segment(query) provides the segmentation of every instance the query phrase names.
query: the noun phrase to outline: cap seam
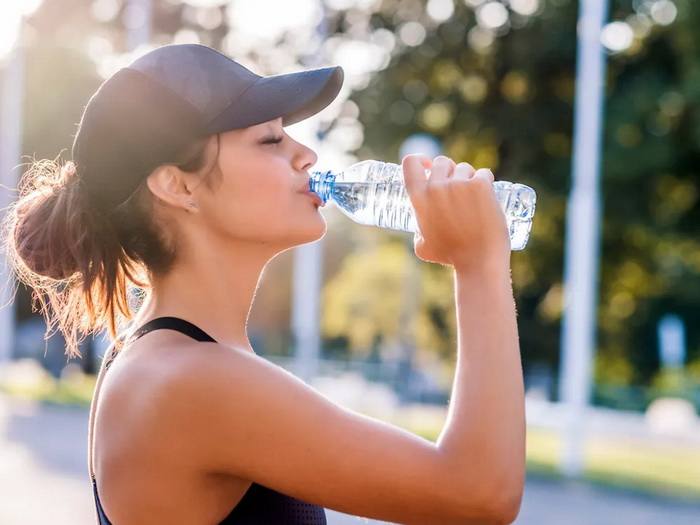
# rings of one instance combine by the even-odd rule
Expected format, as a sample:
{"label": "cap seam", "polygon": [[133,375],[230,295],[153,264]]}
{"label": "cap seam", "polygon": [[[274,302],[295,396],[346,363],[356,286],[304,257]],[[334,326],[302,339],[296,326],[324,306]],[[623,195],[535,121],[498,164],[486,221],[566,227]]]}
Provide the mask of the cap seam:
{"label": "cap seam", "polygon": [[137,69],[129,67],[125,67],[123,70],[128,70],[136,73],[147,79],[151,82],[170,92],[173,95],[188,105],[198,113],[198,114],[202,115],[202,110],[187,99],[182,96],[182,95],[165,84],[161,82],[147,74]]}
{"label": "cap seam", "polygon": [[256,79],[232,100],[213,117],[206,122],[204,126],[205,128],[215,120],[222,114],[226,111],[238,100],[249,90],[256,84],[265,77],[260,76]]}

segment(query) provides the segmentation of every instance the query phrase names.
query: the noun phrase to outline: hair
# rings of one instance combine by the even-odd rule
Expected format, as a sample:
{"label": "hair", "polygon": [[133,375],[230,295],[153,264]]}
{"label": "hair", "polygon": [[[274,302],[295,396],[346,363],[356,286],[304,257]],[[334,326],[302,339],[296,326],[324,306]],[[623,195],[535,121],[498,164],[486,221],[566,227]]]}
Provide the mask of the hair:
{"label": "hair", "polygon": [[[131,294],[136,289],[148,289],[151,275],[165,273],[172,267],[176,256],[174,243],[169,240],[154,210],[155,200],[144,180],[137,190],[124,202],[108,213],[97,210],[90,203],[83,183],[72,162],[62,163],[58,160],[33,161],[19,183],[19,200],[9,207],[3,223],[3,242],[8,262],[20,283],[32,288],[32,308],[43,315],[47,324],[47,338],[58,329],[65,337],[67,354],[71,357],[80,356],[79,345],[87,335],[100,333],[107,329],[114,340],[125,323],[133,317]],[[204,169],[211,137],[203,137],[191,142],[171,164],[186,172],[196,172]],[[213,166],[204,176],[203,182],[211,188],[211,174],[219,164],[216,159]]]}

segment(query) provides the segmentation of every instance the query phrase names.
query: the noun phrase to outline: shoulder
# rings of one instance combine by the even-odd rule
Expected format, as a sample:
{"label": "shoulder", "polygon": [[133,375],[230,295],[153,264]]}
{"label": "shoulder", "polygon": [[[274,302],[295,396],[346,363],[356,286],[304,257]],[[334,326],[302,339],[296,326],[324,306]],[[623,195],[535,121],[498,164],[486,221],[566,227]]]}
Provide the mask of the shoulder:
{"label": "shoulder", "polygon": [[241,419],[251,417],[248,409],[257,401],[262,403],[261,392],[274,391],[272,377],[289,375],[274,365],[244,349],[208,342],[198,342],[180,334],[162,332],[145,336],[123,350],[104,375],[98,411],[103,420],[119,421],[120,430],[138,439],[140,443],[158,443],[169,450],[174,446],[178,452],[187,454],[194,458],[215,439],[222,420],[237,428]]}
{"label": "shoulder", "polygon": [[203,388],[220,378],[237,370],[254,366],[255,362],[247,350],[227,346],[213,342],[200,342],[177,332],[164,330],[148,334],[119,352],[106,376],[111,383],[121,385],[120,389],[141,396],[151,397],[153,401],[168,400],[173,396],[195,394],[198,389]]}
{"label": "shoulder", "polygon": [[232,421],[232,414],[248,413],[269,403],[290,388],[294,390],[305,387],[304,383],[286,371],[246,349],[233,347],[211,342],[199,342],[177,333],[150,334],[124,351],[115,362],[107,376],[113,383],[120,383],[115,389],[136,403],[138,410],[148,420],[173,431],[182,426],[189,430],[196,426],[195,421],[214,423],[226,411],[226,421]]}

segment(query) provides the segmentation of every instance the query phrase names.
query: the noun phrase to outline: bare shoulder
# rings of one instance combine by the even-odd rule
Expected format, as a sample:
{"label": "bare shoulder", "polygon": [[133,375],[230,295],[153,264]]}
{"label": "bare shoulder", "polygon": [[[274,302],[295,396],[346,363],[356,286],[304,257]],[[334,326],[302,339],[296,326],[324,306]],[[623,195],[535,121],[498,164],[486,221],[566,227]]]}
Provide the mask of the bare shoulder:
{"label": "bare shoulder", "polygon": [[221,474],[258,483],[302,500],[351,514],[410,524],[441,523],[485,523],[501,510],[502,504],[482,482],[480,465],[475,465],[474,473],[465,477],[454,469],[450,460],[434,444],[400,429],[349,411],[334,404],[312,388],[281,368],[250,352],[213,343],[199,343],[172,335],[158,340],[154,334],[147,357],[136,354],[122,356],[113,372],[126,374],[120,390],[135,401],[131,414],[138,414],[137,430],[158,448],[157,453],[187,461],[186,468],[209,474]]}
{"label": "bare shoulder", "polygon": [[148,397],[148,405],[153,410],[159,412],[183,400],[181,396],[195,395],[199,389],[204,389],[216,379],[242,368],[246,368],[262,360],[253,360],[246,350],[232,348],[213,342],[199,342],[179,333],[163,331],[157,333],[149,334],[131,345],[119,355],[105,377],[105,387],[115,394],[125,394],[136,397]]}
{"label": "bare shoulder", "polygon": [[190,428],[203,428],[200,436],[189,434],[201,446],[219,438],[220,434],[211,431],[223,422],[228,426],[227,433],[239,427],[243,434],[252,416],[263,423],[271,410],[292,402],[297,406],[309,395],[317,402],[327,402],[318,393],[286,370],[247,350],[214,343],[201,343],[193,341],[183,341],[180,346],[169,348],[166,352],[169,362],[158,374],[158,380],[152,386],[151,396],[156,400],[155,408],[159,411],[160,419],[170,417],[173,425],[185,424]]}
{"label": "bare shoulder", "polygon": [[237,414],[250,411],[245,407],[260,407],[275,400],[285,389],[284,384],[294,385],[293,389],[307,389],[306,385],[279,367],[245,349],[235,348],[212,342],[199,342],[178,333],[161,332],[148,335],[131,346],[115,362],[105,379],[105,388],[114,402],[124,408],[131,407],[131,421],[153,427],[149,431],[164,435],[175,431],[181,442],[191,441],[193,448],[199,449],[217,436],[211,429],[225,414],[225,420],[235,424]]}

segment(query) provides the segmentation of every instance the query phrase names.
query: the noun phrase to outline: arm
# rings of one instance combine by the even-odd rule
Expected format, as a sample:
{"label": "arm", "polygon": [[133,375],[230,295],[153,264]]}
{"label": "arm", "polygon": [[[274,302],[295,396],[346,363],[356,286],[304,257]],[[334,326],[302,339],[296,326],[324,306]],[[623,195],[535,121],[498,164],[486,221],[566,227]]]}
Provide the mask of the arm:
{"label": "arm", "polygon": [[523,383],[514,306],[509,275],[506,271],[489,273],[484,278],[455,271],[455,280],[458,323],[458,350],[457,365],[447,422],[437,442],[440,449],[461,465],[460,472],[469,472],[475,469],[488,471],[489,475],[480,482],[487,493],[496,513],[503,509],[510,509],[506,514],[514,520],[519,509],[525,473],[525,424]]}
{"label": "arm", "polygon": [[[509,272],[510,244],[506,221],[493,192],[493,174],[488,170],[476,170],[466,163],[456,165],[449,159],[439,156],[434,163],[424,157],[412,156],[404,159],[403,172],[422,234],[415,236],[416,254],[423,260],[453,265],[455,271],[458,341],[457,366],[448,420],[438,441],[438,447],[457,461],[464,461],[461,472],[467,472],[478,464],[491,475],[482,483],[494,483],[491,487],[482,486],[494,496],[487,498],[498,509],[512,509],[512,520],[517,516],[523,489],[525,468],[525,428],[524,395],[515,310]],[[480,451],[477,458],[472,457],[473,451]]]}
{"label": "arm", "polygon": [[[198,344],[196,351],[183,352],[182,372],[153,383],[158,393],[148,397],[165,401],[153,405],[154,432],[182,436],[188,447],[186,457],[192,457],[205,473],[224,473],[251,480],[297,498],[348,513],[405,524],[428,525],[470,525],[510,523],[517,517],[524,479],[524,428],[523,399],[514,305],[509,281],[509,249],[505,223],[489,181],[456,169],[440,168],[437,160],[432,173],[434,185],[420,180],[420,169],[409,170],[415,179],[407,182],[423,234],[416,239],[416,253],[422,258],[454,266],[459,335],[458,363],[449,416],[437,443],[431,443],[402,430],[340,408],[283,370],[249,353],[213,344]],[[454,197],[471,206],[454,207],[449,204]],[[439,178],[452,170],[454,179]]]}

